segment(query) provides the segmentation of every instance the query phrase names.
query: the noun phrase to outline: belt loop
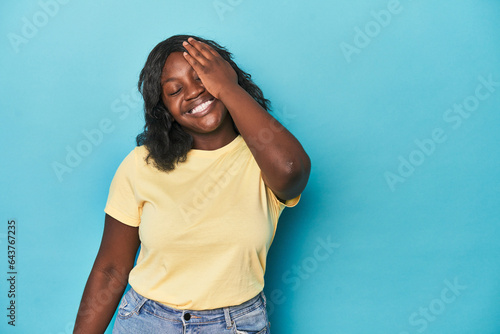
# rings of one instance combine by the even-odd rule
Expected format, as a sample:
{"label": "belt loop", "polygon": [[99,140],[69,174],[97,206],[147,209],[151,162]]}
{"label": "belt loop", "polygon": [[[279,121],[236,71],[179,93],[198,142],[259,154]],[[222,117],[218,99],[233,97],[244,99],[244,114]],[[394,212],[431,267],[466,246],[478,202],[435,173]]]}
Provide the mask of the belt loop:
{"label": "belt loop", "polygon": [[139,294],[132,288],[130,289],[132,292],[132,298],[134,298],[137,304],[135,308],[134,307],[134,312],[140,312],[140,311],[143,306],[148,300],[148,298],[143,296]]}
{"label": "belt loop", "polygon": [[224,311],[224,315],[226,323],[226,328],[229,329],[232,327],[232,321],[230,317],[229,309],[228,307],[224,307],[223,309]]}
{"label": "belt loop", "polygon": [[262,290],[260,294],[261,294],[262,300],[263,298],[264,307],[267,307],[267,301],[266,297],[264,293],[264,290]]}

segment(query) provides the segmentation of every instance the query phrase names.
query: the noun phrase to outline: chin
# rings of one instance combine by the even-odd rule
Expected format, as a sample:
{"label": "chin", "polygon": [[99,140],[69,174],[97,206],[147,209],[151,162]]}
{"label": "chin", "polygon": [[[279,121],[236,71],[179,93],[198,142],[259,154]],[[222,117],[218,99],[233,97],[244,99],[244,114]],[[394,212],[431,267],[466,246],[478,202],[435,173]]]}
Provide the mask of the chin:
{"label": "chin", "polygon": [[206,134],[214,132],[218,132],[218,130],[222,130],[227,127],[228,129],[232,129],[234,128],[232,118],[229,116],[227,112],[223,113],[223,114],[216,118],[208,120],[207,121],[199,130],[203,130],[201,131]]}

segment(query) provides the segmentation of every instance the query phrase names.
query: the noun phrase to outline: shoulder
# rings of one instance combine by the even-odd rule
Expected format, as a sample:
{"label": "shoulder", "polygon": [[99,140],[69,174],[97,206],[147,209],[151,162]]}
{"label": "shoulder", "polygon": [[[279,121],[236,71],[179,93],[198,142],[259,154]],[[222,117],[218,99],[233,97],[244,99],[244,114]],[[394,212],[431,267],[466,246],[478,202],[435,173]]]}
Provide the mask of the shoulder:
{"label": "shoulder", "polygon": [[144,145],[140,145],[142,146],[137,146],[133,149],[131,153],[134,153],[136,158],[141,158],[145,159],[149,153],[149,152],[146,146]]}
{"label": "shoulder", "polygon": [[136,146],[123,158],[118,168],[118,170],[130,172],[132,172],[136,170],[139,165],[138,162],[142,160],[144,160],[147,155],[147,149],[143,146]]}
{"label": "shoulder", "polygon": [[137,168],[138,167],[142,167],[147,165],[147,164],[146,160],[149,154],[149,152],[146,146],[144,145],[140,145],[142,146],[136,146],[129,154],[125,159],[129,159],[129,160],[133,161]]}

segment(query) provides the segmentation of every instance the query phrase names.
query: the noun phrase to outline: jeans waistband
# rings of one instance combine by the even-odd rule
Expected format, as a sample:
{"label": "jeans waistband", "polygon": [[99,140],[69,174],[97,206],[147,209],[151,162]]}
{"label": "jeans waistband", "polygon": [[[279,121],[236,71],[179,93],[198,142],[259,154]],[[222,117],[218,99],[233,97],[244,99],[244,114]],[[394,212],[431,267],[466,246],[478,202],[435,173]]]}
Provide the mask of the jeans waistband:
{"label": "jeans waistband", "polygon": [[147,298],[139,294],[131,287],[130,292],[131,296],[142,306],[147,301],[154,303],[155,308],[155,312],[158,312],[167,317],[172,319],[176,319],[186,324],[189,323],[193,323],[206,322],[208,316],[211,320],[224,319],[226,323],[226,326],[229,330],[232,326],[232,319],[248,312],[252,309],[256,308],[262,305],[266,306],[266,298],[264,292],[262,291],[254,297],[238,305],[219,308],[206,310],[184,310],[172,308],[166,305]]}

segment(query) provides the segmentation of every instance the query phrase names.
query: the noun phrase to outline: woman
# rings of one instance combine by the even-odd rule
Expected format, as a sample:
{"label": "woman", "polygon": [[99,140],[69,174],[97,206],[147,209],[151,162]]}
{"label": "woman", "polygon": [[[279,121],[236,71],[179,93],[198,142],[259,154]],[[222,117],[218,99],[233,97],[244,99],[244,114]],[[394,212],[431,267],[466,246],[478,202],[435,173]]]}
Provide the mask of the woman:
{"label": "woman", "polygon": [[[75,333],[104,333],[129,282],[132,287],[122,298],[112,333],[270,333],[263,290],[267,252],[273,240],[277,222],[284,207],[296,205],[309,177],[310,160],[298,140],[268,113],[268,102],[248,74],[242,71],[231,59],[231,54],[215,42],[178,34],[162,42],[152,50],[140,75],[139,88],[145,102],[145,131],[137,137],[137,146],[122,162],[113,179],[105,209],[105,226],[101,245],[84,291],[75,326]],[[134,268],[134,261],[139,245],[141,249]]]}

